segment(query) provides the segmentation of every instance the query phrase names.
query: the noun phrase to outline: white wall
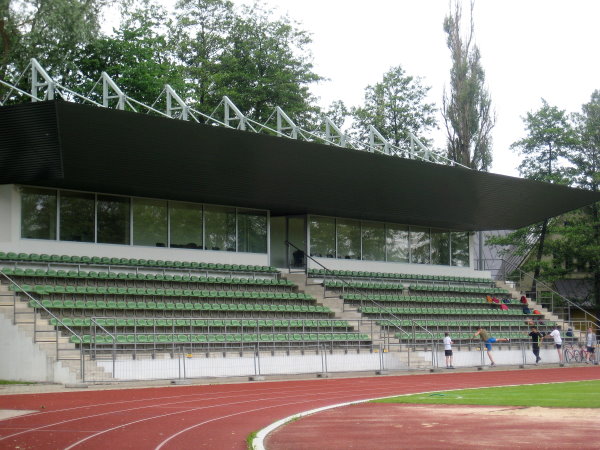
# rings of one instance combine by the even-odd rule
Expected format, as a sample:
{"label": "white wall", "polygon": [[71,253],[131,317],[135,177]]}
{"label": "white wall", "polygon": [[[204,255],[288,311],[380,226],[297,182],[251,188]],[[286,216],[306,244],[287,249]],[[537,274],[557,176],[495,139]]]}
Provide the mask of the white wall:
{"label": "white wall", "polygon": [[[488,271],[478,271],[471,267],[460,267],[424,264],[415,264],[387,262],[351,260],[328,258],[313,258],[328,269],[335,270],[366,271],[372,272],[395,273],[438,275],[443,275],[490,278],[492,274]],[[317,269],[322,267],[309,260],[309,267]]]}
{"label": "white wall", "polygon": [[75,375],[50,358],[34,343],[32,338],[23,333],[17,326],[13,325],[11,320],[0,314],[0,357],[0,379],[19,381],[44,382],[67,383],[73,383],[77,382]]}

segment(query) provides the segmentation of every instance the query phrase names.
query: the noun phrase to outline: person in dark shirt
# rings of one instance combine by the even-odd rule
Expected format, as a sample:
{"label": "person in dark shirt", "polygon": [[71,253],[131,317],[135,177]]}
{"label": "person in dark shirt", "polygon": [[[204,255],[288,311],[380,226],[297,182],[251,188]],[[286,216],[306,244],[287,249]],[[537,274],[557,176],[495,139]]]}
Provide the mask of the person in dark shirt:
{"label": "person in dark shirt", "polygon": [[537,365],[541,359],[539,355],[540,349],[539,345],[545,334],[538,331],[536,326],[531,327],[531,331],[528,335],[532,340],[532,351],[536,358],[535,364]]}

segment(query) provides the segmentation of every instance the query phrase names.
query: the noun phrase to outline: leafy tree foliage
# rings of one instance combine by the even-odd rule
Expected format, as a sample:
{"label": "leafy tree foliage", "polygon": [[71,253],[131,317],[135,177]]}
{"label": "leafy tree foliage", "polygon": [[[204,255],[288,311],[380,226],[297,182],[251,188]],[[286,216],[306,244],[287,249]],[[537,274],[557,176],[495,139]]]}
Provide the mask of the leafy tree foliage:
{"label": "leafy tree foliage", "polygon": [[460,4],[456,1],[454,8],[444,21],[444,30],[447,35],[447,45],[451,53],[452,62],[450,86],[450,93],[444,93],[442,113],[447,133],[447,144],[448,158],[466,166],[475,169],[487,171],[492,163],[492,143],[491,132],[495,124],[495,114],[492,109],[490,94],[485,86],[485,74],[482,66],[479,48],[473,43],[474,33],[473,10],[473,3],[471,3],[471,15],[470,26],[465,37],[461,35],[462,10]]}
{"label": "leafy tree foliage", "polygon": [[[163,90],[164,84],[170,84],[176,89],[183,88],[183,81],[180,72],[180,66],[173,61],[173,50],[166,36],[166,28],[170,25],[166,18],[166,11],[151,0],[142,0],[135,9],[125,15],[121,24],[113,36],[104,36],[94,40],[79,51],[77,57],[80,74],[83,78],[80,82],[87,91],[94,85],[103,70],[131,97],[146,104],[152,104]],[[100,92],[93,92],[98,96]]]}
{"label": "leafy tree foliage", "polygon": [[[528,113],[523,119],[527,136],[512,144],[511,148],[520,152],[524,157],[519,168],[521,175],[530,179],[549,182],[566,183],[566,167],[563,162],[568,150],[576,144],[576,138],[574,130],[565,111],[552,106],[542,99],[542,107],[536,111]],[[522,269],[534,271],[534,279],[538,280],[542,271],[543,263],[542,258],[548,251],[545,246],[547,236],[549,232],[549,218],[542,222],[516,231],[505,236],[488,240],[488,244],[510,246],[512,252],[523,255],[532,251],[536,255],[526,262]],[[545,269],[545,275],[550,276],[551,263]]]}
{"label": "leafy tree foliage", "polygon": [[242,13],[235,16],[228,37],[229,45],[225,47],[220,59],[219,70],[215,77],[218,95],[227,95],[234,99],[237,106],[257,120],[266,121],[277,105],[284,107],[287,113],[297,120],[311,109],[312,97],[309,91],[309,85],[322,79],[313,72],[309,54],[301,50],[307,47],[311,40],[307,32],[298,29],[287,17],[274,19],[269,11],[264,10],[259,4],[243,8]]}
{"label": "leafy tree foliage", "polygon": [[220,58],[228,45],[228,41],[235,15],[232,1],[226,0],[179,0],[176,5],[176,21],[171,34],[175,45],[176,57],[181,63],[187,88],[185,96],[188,100],[197,104],[200,109],[210,112],[219,102],[216,83],[216,77],[220,70]]}
{"label": "leafy tree foliage", "polygon": [[0,78],[5,79],[11,76],[17,76],[24,70],[31,58],[35,57],[49,70],[58,81],[63,81],[77,69],[73,64],[78,47],[89,42],[99,35],[101,9],[105,6],[121,4],[119,0],[0,0]]}
{"label": "leafy tree foliage", "polygon": [[420,78],[407,75],[401,65],[390,69],[384,75],[382,81],[366,88],[365,93],[364,104],[352,110],[356,132],[362,137],[369,134],[369,125],[373,126],[396,146],[406,150],[410,149],[410,132],[424,143],[428,143],[427,132],[432,128],[436,127],[434,104],[426,102],[427,94],[430,88],[423,85]]}

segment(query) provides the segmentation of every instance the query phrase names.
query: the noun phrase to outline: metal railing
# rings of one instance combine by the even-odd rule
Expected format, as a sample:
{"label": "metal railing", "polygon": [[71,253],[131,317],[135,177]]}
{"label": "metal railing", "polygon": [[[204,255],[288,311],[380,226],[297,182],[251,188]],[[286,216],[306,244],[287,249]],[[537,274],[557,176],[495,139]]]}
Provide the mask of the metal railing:
{"label": "metal railing", "polygon": [[[514,286],[519,291],[543,306],[566,322],[572,322],[574,319],[573,311],[577,311],[583,315],[583,319],[593,321],[600,327],[600,319],[589,311],[558,293],[547,283],[541,280],[532,278],[534,277],[521,269],[515,264],[505,260],[490,259],[481,260],[483,270],[491,270],[493,279],[501,281]],[[535,292],[531,292],[531,287],[535,284],[536,288]],[[499,260],[502,263],[498,266]]]}
{"label": "metal railing", "polygon": [[[324,282],[323,281],[324,299],[326,296],[326,289],[325,282],[327,277],[342,283],[342,292],[347,291],[354,292],[360,295],[360,291],[353,287],[344,279],[338,276],[332,271],[315,259],[304,250],[287,240],[286,239],[288,268],[291,272],[292,268],[289,264],[290,260],[289,255],[291,247],[296,250],[291,254],[301,255],[303,265],[302,270],[305,274],[308,282],[309,274],[308,259],[325,271]],[[401,319],[396,315],[386,306],[372,299],[364,300],[361,297],[360,304],[361,308],[364,302],[379,308],[386,314],[390,316],[394,319],[400,321]],[[420,327],[424,333],[428,333],[431,337],[431,347],[433,350],[434,343],[433,333],[418,324],[414,323],[416,327]],[[393,326],[403,335],[410,337],[412,335],[397,324]],[[346,311],[346,302],[342,297],[342,311]],[[390,343],[389,334],[386,343],[389,347]],[[433,351],[432,352],[432,365],[434,361]]]}
{"label": "metal railing", "polygon": [[[61,352],[72,351],[71,346],[67,349],[60,347],[60,339],[62,335],[60,327],[55,327],[51,330],[39,330],[37,324],[38,313],[43,312],[49,319],[53,319],[70,334],[67,338],[73,337],[82,338],[75,331],[68,326],[57,316],[48,309],[37,299],[28,292],[18,283],[0,269],[0,282],[3,278],[8,281],[9,291],[12,290],[12,307],[13,311],[12,318],[13,325],[22,324],[30,324],[33,328],[33,343],[48,342],[52,342],[41,339],[38,335],[42,333],[49,333],[54,334],[53,340],[55,343],[56,359],[59,361],[68,359],[70,358],[61,358]],[[20,295],[25,295],[29,303],[33,305],[33,310],[26,309],[21,312],[18,311],[17,302],[20,301]],[[80,348],[80,370],[82,375],[85,371],[83,355]],[[22,315],[31,315],[31,321],[24,321],[17,319]]]}

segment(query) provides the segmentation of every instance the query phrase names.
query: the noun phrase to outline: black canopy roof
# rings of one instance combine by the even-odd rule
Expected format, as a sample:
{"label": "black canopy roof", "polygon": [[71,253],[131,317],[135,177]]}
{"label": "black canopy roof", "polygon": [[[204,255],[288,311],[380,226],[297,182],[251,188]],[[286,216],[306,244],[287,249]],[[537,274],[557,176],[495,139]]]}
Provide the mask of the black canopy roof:
{"label": "black canopy roof", "polygon": [[267,209],[274,215],[315,214],[462,230],[514,229],[600,200],[600,194],[522,179],[277,137],[128,112],[58,101],[0,107],[0,184],[12,183]]}

